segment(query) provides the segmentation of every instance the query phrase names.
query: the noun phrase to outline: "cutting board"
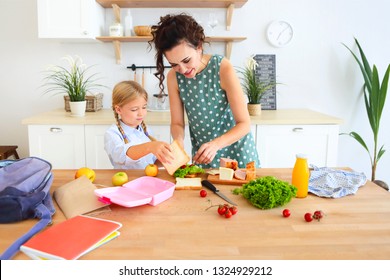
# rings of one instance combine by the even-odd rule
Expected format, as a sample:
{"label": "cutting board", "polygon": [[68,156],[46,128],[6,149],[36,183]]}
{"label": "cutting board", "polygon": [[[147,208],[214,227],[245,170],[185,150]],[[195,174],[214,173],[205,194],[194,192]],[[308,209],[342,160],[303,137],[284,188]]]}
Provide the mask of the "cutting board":
{"label": "cutting board", "polygon": [[250,182],[246,180],[239,180],[234,178],[231,180],[220,180],[219,178],[219,174],[215,175],[209,174],[207,178],[207,180],[214,184],[218,184],[233,185],[240,185]]}

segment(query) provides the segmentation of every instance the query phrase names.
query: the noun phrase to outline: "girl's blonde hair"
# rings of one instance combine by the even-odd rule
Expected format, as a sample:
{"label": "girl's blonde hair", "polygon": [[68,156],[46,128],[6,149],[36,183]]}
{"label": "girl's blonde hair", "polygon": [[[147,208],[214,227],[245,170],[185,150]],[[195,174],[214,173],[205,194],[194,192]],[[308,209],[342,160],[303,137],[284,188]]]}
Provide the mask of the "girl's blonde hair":
{"label": "girl's blonde hair", "polygon": [[[112,97],[112,107],[116,121],[117,126],[124,139],[124,142],[127,143],[129,142],[127,137],[124,132],[119,120],[119,116],[115,109],[116,105],[120,107],[134,100],[139,97],[143,97],[148,102],[148,95],[145,89],[138,83],[134,81],[123,81],[117,84],[116,84],[113,90]],[[142,121],[141,125],[145,134],[151,141],[155,141],[156,139],[150,135],[147,130],[146,124]]]}

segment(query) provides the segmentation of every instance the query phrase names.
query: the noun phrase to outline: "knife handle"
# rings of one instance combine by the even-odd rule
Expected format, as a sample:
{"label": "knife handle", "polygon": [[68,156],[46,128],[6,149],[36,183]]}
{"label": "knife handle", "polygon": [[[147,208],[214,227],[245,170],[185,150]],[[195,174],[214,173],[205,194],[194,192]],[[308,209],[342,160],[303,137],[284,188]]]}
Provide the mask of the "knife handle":
{"label": "knife handle", "polygon": [[214,192],[218,191],[217,190],[215,186],[210,182],[207,180],[202,180],[201,183],[203,186]]}

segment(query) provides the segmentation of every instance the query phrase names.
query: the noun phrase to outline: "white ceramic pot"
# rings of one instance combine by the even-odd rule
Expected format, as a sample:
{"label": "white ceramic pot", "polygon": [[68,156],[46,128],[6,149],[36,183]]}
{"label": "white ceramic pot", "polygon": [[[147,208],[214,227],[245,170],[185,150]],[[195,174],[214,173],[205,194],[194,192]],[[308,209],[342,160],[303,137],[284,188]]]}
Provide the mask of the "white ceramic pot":
{"label": "white ceramic pot", "polygon": [[85,116],[86,108],[86,101],[77,101],[73,102],[69,102],[70,106],[71,114],[71,116],[78,117],[80,117]]}

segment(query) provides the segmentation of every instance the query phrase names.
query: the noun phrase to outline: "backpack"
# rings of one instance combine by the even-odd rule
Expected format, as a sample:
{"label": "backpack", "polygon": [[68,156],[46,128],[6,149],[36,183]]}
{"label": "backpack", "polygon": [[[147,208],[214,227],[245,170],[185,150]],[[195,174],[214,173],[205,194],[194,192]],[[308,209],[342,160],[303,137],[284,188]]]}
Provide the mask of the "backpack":
{"label": "backpack", "polygon": [[50,188],[53,180],[52,172],[52,167],[50,163],[42,159],[35,157],[27,157],[27,158],[15,160],[0,160],[0,223],[11,223],[34,218],[39,219],[39,222],[32,227],[27,233],[17,239],[0,257],[1,260],[12,258],[22,245],[34,235],[40,231],[49,224],[51,224],[52,216],[55,212],[55,210],[50,192]]}

